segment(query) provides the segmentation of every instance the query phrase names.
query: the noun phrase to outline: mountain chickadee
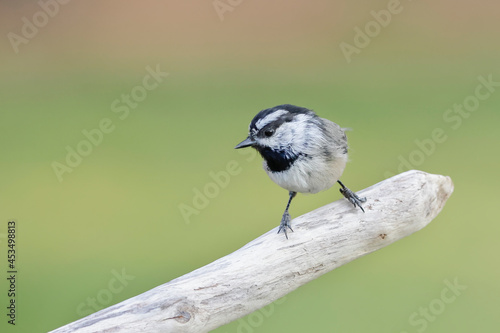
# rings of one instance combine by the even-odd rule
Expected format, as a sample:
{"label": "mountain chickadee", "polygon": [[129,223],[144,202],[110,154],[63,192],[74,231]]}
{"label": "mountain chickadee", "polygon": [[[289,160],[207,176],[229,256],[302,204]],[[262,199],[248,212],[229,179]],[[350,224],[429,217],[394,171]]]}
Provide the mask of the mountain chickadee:
{"label": "mountain chickadee", "polygon": [[297,193],[315,193],[328,189],[338,182],[341,186],[340,191],[355,207],[357,206],[364,212],[361,203],[365,202],[367,198],[361,198],[345,186],[339,179],[343,172],[347,161],[347,137],[342,128],[334,122],[317,116],[312,110],[288,104],[284,104],[260,111],[253,119],[250,124],[248,137],[234,148],[254,147],[264,159],[263,166],[270,179],[283,188],[289,191],[289,199],[278,230],[278,234],[283,230],[287,239],[287,228],[293,231],[291,227],[291,218],[288,210],[291,202]]}

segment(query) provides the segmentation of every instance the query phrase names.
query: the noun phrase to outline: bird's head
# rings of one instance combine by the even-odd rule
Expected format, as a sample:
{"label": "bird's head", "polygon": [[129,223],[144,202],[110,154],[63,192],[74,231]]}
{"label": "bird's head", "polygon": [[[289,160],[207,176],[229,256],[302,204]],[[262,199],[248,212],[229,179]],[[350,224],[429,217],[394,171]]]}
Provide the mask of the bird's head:
{"label": "bird's head", "polygon": [[248,147],[253,147],[262,153],[263,150],[269,149],[275,151],[285,151],[290,149],[294,151],[300,151],[301,145],[303,145],[310,127],[316,123],[318,118],[316,114],[309,109],[288,104],[284,104],[271,108],[260,111],[253,119],[249,126],[249,134],[247,138],[236,146],[236,149]]}
{"label": "bird's head", "polygon": [[312,111],[306,108],[285,104],[260,111],[252,120],[249,127],[249,134],[247,138],[236,146],[236,149],[248,147],[252,147],[256,149],[266,161],[267,168],[272,171],[277,172],[287,170],[298,158],[309,156],[311,152],[315,151],[318,140],[314,138],[321,138],[321,119]]}

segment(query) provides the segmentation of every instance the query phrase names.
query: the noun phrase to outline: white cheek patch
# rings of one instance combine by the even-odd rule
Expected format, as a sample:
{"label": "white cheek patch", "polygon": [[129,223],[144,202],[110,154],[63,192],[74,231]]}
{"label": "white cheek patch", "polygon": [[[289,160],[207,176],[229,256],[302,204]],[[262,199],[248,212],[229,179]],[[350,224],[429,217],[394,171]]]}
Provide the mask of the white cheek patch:
{"label": "white cheek patch", "polygon": [[281,146],[281,147],[285,147],[290,146],[293,140],[295,133],[295,129],[292,123],[288,122],[283,124],[277,129],[276,133],[273,138],[278,142],[275,142]]}
{"label": "white cheek patch", "polygon": [[299,144],[303,142],[307,138],[308,134],[307,128],[308,124],[307,121],[310,119],[305,115],[297,115],[292,122],[285,123],[277,130],[281,133],[283,133],[283,139],[288,143],[294,142]]}
{"label": "white cheek patch", "polygon": [[[277,149],[291,149],[297,152],[301,147],[304,142],[307,141],[310,135],[308,129],[308,120],[311,118],[306,115],[296,115],[293,121],[284,123],[279,127],[277,128],[276,132],[272,137],[268,138],[264,138],[260,139],[263,145],[271,147]],[[267,117],[263,121],[268,119],[271,117]],[[264,126],[268,124],[266,123]]]}
{"label": "white cheek patch", "polygon": [[276,120],[282,115],[288,113],[288,111],[284,110],[278,110],[268,115],[264,118],[259,120],[255,123],[256,128],[259,130],[261,129],[270,123]]}

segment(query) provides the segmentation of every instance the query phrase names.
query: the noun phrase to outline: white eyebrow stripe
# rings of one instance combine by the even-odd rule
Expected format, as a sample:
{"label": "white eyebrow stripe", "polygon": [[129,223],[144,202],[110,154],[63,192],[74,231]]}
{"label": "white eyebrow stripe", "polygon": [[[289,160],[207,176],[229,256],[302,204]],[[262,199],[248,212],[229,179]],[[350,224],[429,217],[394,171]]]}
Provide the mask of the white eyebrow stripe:
{"label": "white eyebrow stripe", "polygon": [[256,128],[259,130],[263,128],[263,127],[276,120],[282,115],[288,113],[288,111],[284,110],[278,110],[274,112],[259,120],[255,123]]}

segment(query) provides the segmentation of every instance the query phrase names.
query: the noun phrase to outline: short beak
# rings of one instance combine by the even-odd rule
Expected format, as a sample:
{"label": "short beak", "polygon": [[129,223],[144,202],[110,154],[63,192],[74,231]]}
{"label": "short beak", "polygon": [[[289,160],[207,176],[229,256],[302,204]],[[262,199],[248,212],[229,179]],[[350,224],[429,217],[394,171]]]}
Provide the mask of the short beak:
{"label": "short beak", "polygon": [[235,149],[238,149],[248,147],[254,145],[256,142],[252,139],[249,137],[247,137],[247,138],[236,146]]}

